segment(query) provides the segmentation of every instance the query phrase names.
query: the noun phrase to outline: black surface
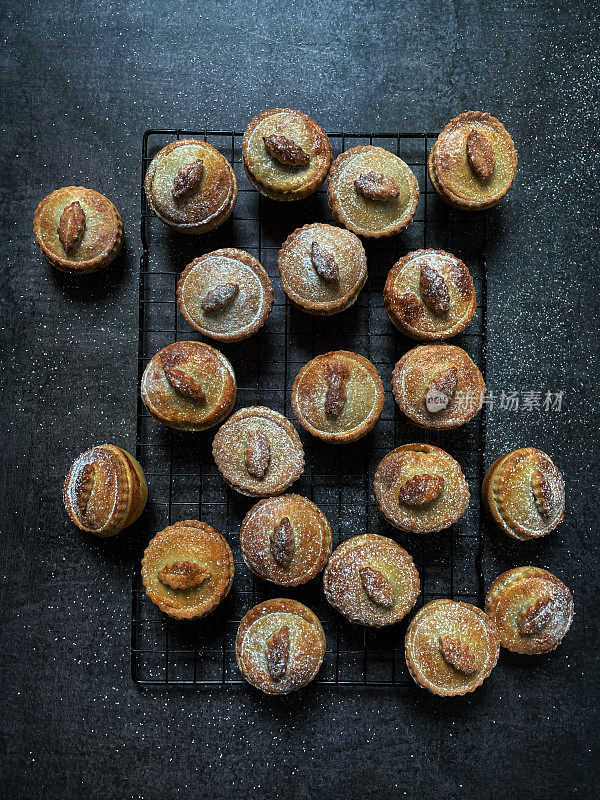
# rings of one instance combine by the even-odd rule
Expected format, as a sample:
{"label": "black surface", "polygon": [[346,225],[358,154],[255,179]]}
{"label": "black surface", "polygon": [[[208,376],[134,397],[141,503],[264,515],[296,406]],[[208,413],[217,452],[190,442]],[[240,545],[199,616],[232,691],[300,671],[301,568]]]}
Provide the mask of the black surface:
{"label": "black surface", "polygon": [[[469,795],[542,798],[596,795],[598,782],[597,459],[597,194],[598,186],[597,7],[593,4],[432,2],[327,4],[49,3],[3,3],[2,215],[3,485],[5,519],[2,529],[3,787],[5,797],[53,798],[278,797],[460,797]],[[100,440],[133,446],[136,402],[138,149],[142,131],[150,126],[242,127],[254,113],[274,105],[298,106],[329,128],[437,129],[467,107],[487,109],[504,120],[519,149],[518,180],[508,200],[492,213],[488,257],[488,385],[495,390],[565,390],[562,412],[489,411],[487,459],[515,446],[533,444],[547,450],[566,474],[568,506],[565,521],[552,537],[522,546],[486,529],[484,568],[489,580],[503,568],[528,561],[548,568],[564,579],[575,593],[576,617],[572,631],[555,654],[526,660],[504,653],[490,679],[473,696],[444,702],[416,688],[361,692],[317,686],[284,701],[264,699],[246,687],[212,691],[140,690],[129,679],[129,577],[133,554],[148,535],[143,529],[106,543],[80,536],[67,522],[59,500],[62,477],[75,454]],[[56,274],[41,258],[30,235],[33,210],[44,193],[74,182],[104,191],[123,212],[127,235],[126,252],[108,273],[79,281]]]}

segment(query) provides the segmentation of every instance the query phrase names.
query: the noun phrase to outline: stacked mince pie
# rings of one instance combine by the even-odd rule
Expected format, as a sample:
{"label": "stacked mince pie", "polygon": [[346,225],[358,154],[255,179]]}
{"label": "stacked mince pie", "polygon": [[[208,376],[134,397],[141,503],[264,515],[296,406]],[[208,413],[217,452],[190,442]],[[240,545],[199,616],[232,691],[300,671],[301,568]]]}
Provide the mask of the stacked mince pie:
{"label": "stacked mince pie", "polygon": [[[267,321],[274,305],[273,285],[260,261],[243,250],[229,247],[200,254],[183,270],[175,293],[180,314],[205,339],[173,342],[156,353],[145,368],[140,386],[143,403],[158,423],[189,433],[217,428],[211,447],[216,467],[230,490],[251,499],[240,529],[241,557],[251,573],[285,591],[322,577],[325,598],[349,623],[376,628],[392,625],[412,613],[421,592],[419,573],[410,553],[394,539],[395,531],[433,536],[461,520],[471,496],[460,463],[442,448],[423,442],[398,443],[379,463],[373,477],[374,498],[390,536],[359,531],[334,548],[330,522],[314,501],[289,491],[305,469],[305,450],[295,425],[276,410],[259,405],[235,409],[237,383],[232,363],[213,344],[239,342],[255,334]],[[413,221],[419,200],[418,178],[399,156],[375,145],[350,148],[333,159],[327,134],[313,119],[297,110],[277,108],[260,113],[248,124],[242,143],[243,167],[252,186],[271,201],[290,203],[310,196],[328,179],[327,195],[334,224],[315,222],[297,227],[282,244],[277,261],[281,287],[299,313],[326,316],[342,313],[356,301],[367,280],[367,259],[362,240],[398,235]],[[485,387],[483,375],[466,351],[448,341],[468,328],[476,314],[477,298],[469,266],[452,254],[435,248],[408,252],[390,268],[381,300],[392,326],[414,341],[386,377],[399,410],[414,427],[434,432],[466,426],[482,408]],[[519,565],[502,574],[490,585],[484,608],[442,597],[421,606],[408,625],[404,647],[408,671],[417,684],[440,696],[462,695],[480,686],[497,663],[500,647],[523,654],[547,653],[559,645],[573,621],[573,597],[564,583],[543,568]],[[180,520],[152,537],[142,559],[142,578],[149,598],[166,614],[180,620],[200,619],[225,600],[234,582],[234,558],[225,536],[202,520]],[[291,392],[291,408],[305,436],[340,448],[370,434],[384,406],[384,383],[375,365],[360,353],[340,349],[317,355],[297,371]],[[159,219],[178,233],[198,235],[216,229],[231,217],[237,198],[237,180],[228,160],[214,147],[198,139],[182,139],[169,144],[153,156],[144,183],[148,204]],[[318,673],[326,653],[325,633],[317,616],[301,602],[281,596],[256,605],[241,619],[235,645],[238,667],[248,682],[267,694],[286,694],[307,685]],[[465,112],[449,122],[433,145],[427,166],[430,182],[443,203],[465,212],[491,208],[507,194],[515,178],[517,155],[505,126],[487,113]],[[56,190],[41,201],[35,213],[34,234],[45,256],[58,269],[75,274],[101,270],[117,257],[124,238],[120,214],[108,199],[94,190],[72,186]],[[565,505],[563,476],[547,454],[530,446],[501,455],[489,468],[482,486],[482,500],[498,530],[521,542],[547,536],[562,520]],[[107,443],[86,450],[72,465],[64,484],[64,505],[79,529],[101,537],[113,536],[137,521],[149,495],[142,467],[127,451]]]}

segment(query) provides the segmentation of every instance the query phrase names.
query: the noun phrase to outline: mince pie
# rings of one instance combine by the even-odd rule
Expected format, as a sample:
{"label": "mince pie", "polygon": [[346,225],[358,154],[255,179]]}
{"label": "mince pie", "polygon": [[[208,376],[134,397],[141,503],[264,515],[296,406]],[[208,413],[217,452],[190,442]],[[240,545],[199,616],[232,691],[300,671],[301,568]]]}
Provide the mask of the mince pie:
{"label": "mince pie", "polygon": [[374,534],[363,534],[348,539],[336,548],[327,565],[324,575],[324,589],[326,598],[332,606],[353,623],[376,627],[390,625],[405,617],[414,606],[420,591],[419,575],[411,557],[399,544],[386,537]]}
{"label": "mince pie", "polygon": [[145,550],[142,562],[142,579],[148,596],[160,609],[173,618],[190,620],[204,617],[218,606],[230,591],[234,576],[234,560],[229,544],[219,531],[204,522],[193,520],[185,520],[169,526],[152,538]]}
{"label": "mince pie", "polygon": [[447,339],[465,330],[472,322],[476,309],[476,296],[472,276],[464,263],[453,255],[440,250],[427,249],[414,251],[401,258],[389,272],[384,289],[384,305],[389,318],[396,328],[411,338],[425,341]]}
{"label": "mince pie", "polygon": [[172,142],[157,153],[149,165],[145,179],[145,192],[150,207],[161,220],[172,228],[182,233],[201,234],[215,229],[231,216],[237,197],[237,182],[232,168],[227,160],[216,148],[204,141],[193,139],[184,139]]}
{"label": "mince pie", "polygon": [[325,653],[325,635],[319,619],[311,610],[301,603],[291,599],[277,598],[255,605],[241,620],[236,639],[236,659],[243,676],[251,685],[267,694],[286,694],[303,688],[315,678],[321,666]]}
{"label": "mince pie", "polygon": [[496,664],[499,656],[500,645],[493,621],[479,608],[471,604],[447,599],[439,599],[431,602],[422,607],[409,624],[405,641],[405,653],[407,665],[412,678],[417,684],[435,694],[442,696],[454,696],[467,694],[478,688],[489,675]]}
{"label": "mince pie", "polygon": [[448,123],[439,136],[431,151],[428,162],[429,177],[436,192],[446,204],[462,210],[480,210],[489,208],[500,202],[510,189],[516,176],[517,154],[513,141],[503,125],[494,117],[487,113],[469,111],[459,115]]}
{"label": "mince pie", "polygon": [[426,444],[406,444],[397,448],[384,457],[376,469],[374,477],[374,492],[379,511],[389,524],[404,531],[419,533],[438,532],[456,523],[466,511],[469,501],[469,489],[458,462],[442,449]]}
{"label": "mince pie", "polygon": [[486,599],[486,610],[495,624],[502,646],[511,651],[524,654],[536,654],[547,653],[557,648],[572,625],[574,610],[573,597],[565,584],[551,573],[543,569],[530,566],[523,566],[508,570],[499,576],[490,587]]}
{"label": "mince pie", "polygon": [[261,500],[248,511],[241,525],[241,548],[244,561],[253,573],[264,579],[281,586],[295,586],[306,583],[322,571],[331,553],[332,543],[331,529],[325,514],[310,500],[295,493]]}
{"label": "mince pie", "polygon": [[281,414],[267,407],[256,406],[243,408],[234,413],[218,431],[213,442],[213,455],[221,476],[233,490],[250,497],[266,497],[281,494],[301,476],[305,463],[303,446],[293,425]]}
{"label": "mince pie", "polygon": [[300,370],[293,384],[291,400],[294,413],[302,426],[315,437],[331,443],[342,444],[355,441],[370,432],[381,415],[384,403],[384,388],[376,369],[368,359],[354,352],[340,350],[331,352],[315,357]]}
{"label": "mince pie", "polygon": [[297,229],[287,237],[278,255],[278,266],[282,288],[294,306],[315,315],[329,315],[341,312],[354,303],[365,284],[367,276],[367,264],[365,251],[361,242],[356,235],[349,231],[338,227],[320,223],[314,223]]}
{"label": "mince pie", "polygon": [[114,445],[104,444],[92,448],[81,454],[72,465],[64,483],[63,496],[64,505],[72,521],[83,531],[102,537],[111,537],[136,522],[145,507],[148,493],[146,480],[139,462],[126,451]]}
{"label": "mince pie", "polygon": [[331,163],[331,148],[327,136],[321,127],[308,116],[296,110],[275,108],[262,112],[251,120],[244,134],[242,145],[242,154],[245,171],[252,185],[262,194],[272,199],[282,201],[292,201],[304,198],[315,192],[324,181]]}
{"label": "mince pie", "polygon": [[401,232],[412,222],[418,205],[419,189],[417,178],[405,162],[395,155],[380,147],[370,145],[354,147],[340,154],[332,164],[329,176],[328,193],[329,206],[335,221],[359,235],[372,238],[386,237]]}
{"label": "mince pie", "polygon": [[257,260],[245,251],[232,248],[225,248],[204,255],[193,260],[184,270],[177,284],[177,301],[181,312],[192,327],[206,336],[219,341],[234,342],[248,338],[264,325],[272,310],[274,299],[271,282],[265,270]]}
{"label": "mince pie", "polygon": [[180,341],[167,346],[159,351],[151,360],[144,371],[141,382],[141,393],[143,401],[152,415],[167,426],[185,431],[201,431],[221,423],[233,410],[236,397],[236,380],[231,364],[219,351],[204,343],[193,341]]}
{"label": "mince pie", "polygon": [[521,540],[527,540],[547,535],[562,521],[565,503],[564,481],[559,470],[545,453],[532,447],[526,447],[511,452],[497,459],[486,472],[482,488],[483,502],[497,525],[511,537]]}
{"label": "mince pie", "polygon": [[392,387],[396,402],[401,410],[413,424],[423,428],[442,430],[458,427],[468,422],[480,409],[484,401],[485,384],[480,371],[467,353],[455,345],[419,345],[408,351],[395,365],[392,375]]}
{"label": "mince pie", "polygon": [[41,250],[53,266],[62,271],[74,274],[92,273],[108,265],[119,255],[123,242],[123,225],[121,217],[115,206],[103,195],[91,189],[74,186],[61,188],[49,194],[39,204],[34,215],[34,233]]}

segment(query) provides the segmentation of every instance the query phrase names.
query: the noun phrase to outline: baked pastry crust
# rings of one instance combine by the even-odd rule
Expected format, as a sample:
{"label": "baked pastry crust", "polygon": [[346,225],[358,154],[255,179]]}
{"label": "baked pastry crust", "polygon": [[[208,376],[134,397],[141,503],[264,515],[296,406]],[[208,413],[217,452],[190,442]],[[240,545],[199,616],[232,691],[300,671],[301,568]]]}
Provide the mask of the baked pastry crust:
{"label": "baked pastry crust", "polygon": [[[517,155],[513,141],[500,121],[488,113],[469,111],[457,116],[447,124],[433,146],[428,161],[428,171],[431,182],[439,197],[450,206],[463,210],[482,210],[497,205],[509,191],[516,177]],[[492,148],[495,163],[492,173],[481,178],[471,164],[468,154],[468,138],[473,130],[484,137]]]}
{"label": "baked pastry crust", "polygon": [[[255,406],[238,409],[217,432],[213,441],[213,457],[221,475],[230,488],[243,495],[251,497],[267,497],[281,494],[301,476],[305,463],[303,446],[293,425],[281,414],[267,407]],[[259,462],[257,472],[251,462],[255,456]],[[262,464],[265,439],[268,456]],[[262,472],[262,477],[256,477]]]}
{"label": "baked pastry crust", "polygon": [[[315,192],[323,182],[331,164],[332,155],[329,140],[323,129],[313,120],[302,112],[286,108],[275,108],[260,113],[251,120],[244,134],[242,145],[242,156],[244,168],[251,183],[261,194],[278,201],[292,201],[304,198]],[[263,137],[283,136],[300,146],[308,157],[308,163],[296,165],[282,163],[269,153]]]}
{"label": "baked pastry crust", "polygon": [[[296,229],[287,237],[278,255],[278,266],[282,287],[290,301],[295,307],[315,315],[332,315],[345,310],[355,302],[367,279],[367,261],[364,248],[357,236],[350,231],[322,223],[313,223]],[[334,260],[337,278],[322,277],[315,266],[312,255],[314,243],[328,256]]]}
{"label": "baked pastry crust", "polygon": [[329,603],[353,623],[375,627],[390,625],[405,617],[413,607],[420,592],[420,582],[418,572],[411,557],[405,549],[391,539],[375,534],[364,534],[347,539],[335,549],[327,565],[324,575],[324,592]]}
{"label": "baked pastry crust", "polygon": [[193,341],[180,341],[162,348],[149,362],[142,376],[141,385],[142,400],[152,415],[167,426],[185,431],[202,431],[221,423],[233,410],[236,397],[236,380],[232,366],[222,353],[205,343]]}
{"label": "baked pastry crust", "polygon": [[[228,594],[232,585],[235,571],[232,551],[226,540],[218,530],[203,522],[195,520],[184,520],[169,526],[154,536],[146,547],[142,561],[142,580],[148,596],[163,612],[176,619],[198,619],[205,616],[216,608]],[[190,581],[190,585],[175,588],[163,573],[173,566],[176,575],[185,575],[186,565],[197,570],[200,576]]]}
{"label": "baked pastry crust", "polygon": [[[236,657],[239,669],[244,677],[251,685],[267,694],[286,694],[303,688],[315,678],[321,666],[325,652],[325,635],[318,617],[303,604],[291,599],[275,598],[259,604],[248,611],[241,621],[236,638]],[[283,647],[275,639],[285,633],[285,643]]]}
{"label": "baked pastry crust", "polygon": [[[237,198],[237,182],[232,168],[226,158],[213,146],[201,140],[184,139],[175,141],[160,150],[153,158],[146,173],[144,186],[147,199],[152,210],[163,222],[179,232],[190,234],[201,234],[217,228],[232,214]],[[183,169],[202,160],[201,178],[182,196],[174,198],[175,182]]]}
{"label": "baked pastry crust", "polygon": [[486,611],[495,623],[502,647],[511,651],[524,654],[534,654],[547,653],[557,648],[570,628],[573,620],[574,607],[572,594],[563,582],[547,570],[530,566],[522,566],[505,571],[491,585],[486,598]]}
{"label": "baked pastry crust", "polygon": [[[55,190],[41,200],[35,212],[33,227],[35,238],[43,253],[53,266],[62,271],[74,274],[82,274],[94,272],[107,266],[117,257],[123,245],[123,225],[121,217],[115,206],[103,195],[91,189],[79,186],[69,186]],[[79,206],[84,221],[80,230],[68,252],[61,241],[59,229],[63,212],[76,202]]]}
{"label": "baked pastry crust", "polygon": [[248,338],[255,333],[264,325],[272,310],[274,301],[272,284],[260,262],[245,251],[233,248],[224,248],[206,254],[195,259],[185,268],[177,284],[177,300],[180,311],[193,328],[203,334],[218,341],[235,342]]}
{"label": "baked pastry crust", "polygon": [[453,255],[442,250],[422,249],[407,254],[394,264],[388,275],[384,289],[384,306],[390,320],[399,331],[412,338],[423,341],[444,340],[459,334],[470,325],[476,312],[477,302],[472,276],[464,263]]}
{"label": "baked pastry crust", "polygon": [[[412,222],[418,205],[419,189],[417,178],[407,164],[391,152],[379,147],[370,145],[355,147],[345,151],[334,160],[329,173],[328,198],[330,208],[336,223],[349,229],[358,235],[371,238],[379,238],[393,235],[402,231]],[[374,173],[393,179],[399,191],[397,196],[386,199],[370,199],[359,192],[354,183],[362,175],[366,175]]]}
{"label": "baked pastry crust", "polygon": [[133,456],[121,448],[108,444],[102,444],[85,451],[74,461],[66,477],[63,490],[63,503],[73,523],[82,530],[100,537],[113,536],[132,524],[138,519],[146,504],[148,493],[146,480],[141,466]]}
{"label": "baked pastry crust", "polygon": [[249,510],[242,523],[240,536],[242,555],[247,566],[255,574],[264,579],[281,586],[296,586],[306,583],[321,572],[327,562],[332,550],[332,536],[329,522],[319,507],[309,499],[296,494],[288,494],[277,497],[271,497],[260,501]]}
{"label": "baked pastry crust", "polygon": [[422,607],[409,624],[405,641],[406,663],[412,678],[420,686],[439,696],[454,696],[467,694],[478,688],[489,675],[498,660],[500,645],[493,622],[482,610],[472,604],[439,598]]}
{"label": "baked pastry crust", "polygon": [[349,351],[338,350],[315,357],[304,366],[297,375],[292,388],[291,401],[293,411],[301,425],[314,436],[330,443],[343,444],[355,441],[364,436],[372,429],[380,416],[384,405],[384,388],[376,369],[370,361],[363,356]]}
{"label": "baked pastry crust", "polygon": [[466,352],[460,347],[449,345],[420,345],[408,351],[395,365],[392,375],[392,387],[395,400],[401,410],[413,424],[423,428],[438,430],[446,430],[464,425],[477,414],[483,405],[485,385],[481,372]]}
{"label": "baked pastry crust", "polygon": [[385,456],[376,469],[374,477],[374,492],[379,511],[389,524],[402,530],[415,533],[425,533],[438,532],[456,523],[466,511],[469,501],[469,489],[458,462],[442,449],[427,444],[418,443],[402,445]]}
{"label": "baked pastry crust", "polygon": [[509,536],[522,541],[547,535],[562,521],[565,503],[564,482],[561,474],[548,455],[538,449],[528,447],[515,450],[497,459],[487,471],[482,487],[482,497],[485,506],[495,522]]}

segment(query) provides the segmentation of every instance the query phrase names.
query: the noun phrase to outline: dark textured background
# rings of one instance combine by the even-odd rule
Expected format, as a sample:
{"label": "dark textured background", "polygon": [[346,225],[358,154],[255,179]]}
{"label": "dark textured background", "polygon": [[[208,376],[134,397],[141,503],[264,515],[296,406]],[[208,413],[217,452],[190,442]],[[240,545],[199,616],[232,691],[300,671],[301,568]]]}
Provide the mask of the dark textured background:
{"label": "dark textured background", "polygon": [[[439,0],[318,2],[90,2],[1,3],[3,80],[1,180],[3,393],[2,658],[3,795],[8,798],[226,798],[415,797],[449,799],[465,796],[551,798],[594,795],[598,788],[598,652],[597,395],[598,97],[597,8],[593,2],[476,2]],[[286,700],[266,700],[247,687],[210,691],[139,691],[129,678],[129,580],[134,546],[125,538],[101,543],[81,536],[68,524],[59,499],[62,478],[75,454],[102,440],[134,447],[136,387],[139,146],[146,127],[243,127],[256,112],[277,105],[299,107],[330,129],[434,130],[467,108],[489,110],[504,121],[519,148],[519,178],[507,202],[490,214],[488,376],[491,388],[565,390],[562,412],[490,413],[487,460],[513,447],[534,444],[550,452],[567,477],[566,520],[552,536],[533,544],[509,543],[498,535],[487,535],[484,566],[490,578],[503,568],[528,561],[551,569],[572,587],[577,604],[574,627],[558,652],[529,660],[502,654],[498,668],[475,695],[445,702],[418,689],[355,691],[314,687]],[[127,236],[125,254],[109,272],[77,281],[57,274],[40,256],[31,233],[32,212],[40,198],[59,185],[86,184],[107,194],[123,212]]]}

